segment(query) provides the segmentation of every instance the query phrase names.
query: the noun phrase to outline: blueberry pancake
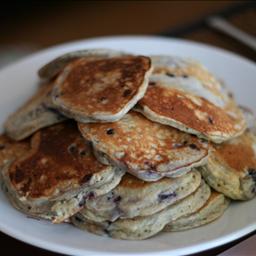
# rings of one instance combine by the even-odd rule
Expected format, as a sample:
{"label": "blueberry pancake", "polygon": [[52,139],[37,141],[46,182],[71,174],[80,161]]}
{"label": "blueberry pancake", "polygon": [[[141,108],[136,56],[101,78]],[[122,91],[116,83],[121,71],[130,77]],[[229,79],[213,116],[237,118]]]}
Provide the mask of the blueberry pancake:
{"label": "blueberry pancake", "polygon": [[4,189],[13,206],[30,216],[49,219],[56,223],[62,222],[77,212],[82,208],[87,197],[98,196],[107,193],[118,184],[123,174],[123,172],[113,167],[100,164],[95,158],[92,153],[90,145],[84,141],[79,132],[76,125],[73,121],[66,121],[66,122],[43,129],[34,134],[31,140],[31,148],[23,155],[15,160],[5,163],[1,173]]}
{"label": "blueberry pancake", "polygon": [[194,167],[200,166],[206,163],[208,152],[208,143],[192,135],[180,131],[174,128],[150,121],[141,114],[132,111],[127,114],[119,121],[113,123],[79,124],[79,128],[83,136],[92,143],[96,157],[101,162],[107,164],[113,164],[145,181],[156,181],[163,177],[178,177],[188,172]]}

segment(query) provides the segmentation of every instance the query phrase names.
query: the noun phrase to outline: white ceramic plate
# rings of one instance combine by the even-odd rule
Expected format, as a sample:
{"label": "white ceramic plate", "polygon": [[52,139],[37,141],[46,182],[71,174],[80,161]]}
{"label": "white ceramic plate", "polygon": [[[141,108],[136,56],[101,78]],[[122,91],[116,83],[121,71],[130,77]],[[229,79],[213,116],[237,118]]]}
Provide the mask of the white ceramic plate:
{"label": "white ceramic plate", "polygon": [[[0,230],[14,237],[30,244],[61,253],[76,255],[154,255],[181,255],[190,254],[212,248],[223,244],[238,238],[256,229],[256,200],[234,204],[227,210],[222,218],[215,222],[200,228],[183,232],[160,234],[153,238],[143,241],[125,241],[106,238],[83,232],[67,224],[54,225],[44,221],[39,221],[28,218],[11,207],[2,193],[0,193]],[[55,57],[66,52],[78,49],[104,47],[126,50],[141,54],[169,54],[181,56],[189,56],[199,60],[220,78],[224,80],[234,92],[238,102],[256,110],[256,88],[255,84],[256,78],[256,68],[254,63],[226,51],[212,47],[181,40],[152,37],[109,37],[76,42],[55,47],[45,50],[20,61],[0,71],[0,125],[7,115],[15,110],[36,89],[35,85],[38,81],[37,74],[38,68]]]}

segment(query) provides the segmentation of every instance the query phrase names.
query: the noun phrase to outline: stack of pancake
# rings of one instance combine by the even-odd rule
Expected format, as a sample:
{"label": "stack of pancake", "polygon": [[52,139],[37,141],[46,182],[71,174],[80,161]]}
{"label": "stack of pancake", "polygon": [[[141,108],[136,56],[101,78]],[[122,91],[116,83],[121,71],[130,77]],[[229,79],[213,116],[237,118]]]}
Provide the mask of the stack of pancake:
{"label": "stack of pancake", "polygon": [[253,114],[247,109],[238,107],[230,91],[205,68],[195,61],[172,56],[138,56],[123,52],[105,49],[75,51],[65,54],[47,64],[38,71],[42,82],[36,94],[7,119],[5,123],[5,134],[0,136],[0,162],[2,187],[13,206],[27,215],[37,218],[47,219],[54,223],[69,222],[82,229],[98,234],[123,239],[143,239],[148,238],[162,231],[178,231],[197,227],[209,223],[221,216],[227,208],[231,200],[250,200],[256,195],[256,149],[255,120]]}

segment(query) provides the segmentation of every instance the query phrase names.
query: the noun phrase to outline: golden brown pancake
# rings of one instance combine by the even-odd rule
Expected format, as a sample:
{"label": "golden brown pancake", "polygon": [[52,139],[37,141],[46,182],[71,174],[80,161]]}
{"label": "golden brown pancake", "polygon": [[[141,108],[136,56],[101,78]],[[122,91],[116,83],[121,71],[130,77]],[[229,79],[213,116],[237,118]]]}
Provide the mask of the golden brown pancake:
{"label": "golden brown pancake", "polygon": [[140,114],[135,112],[128,112],[120,121],[113,123],[84,124],[80,123],[79,128],[83,136],[88,140],[92,142],[95,154],[99,161],[106,163],[112,163],[143,180],[150,181],[154,181],[164,177],[177,177],[191,170],[192,167],[200,166],[205,163],[208,153],[208,144],[195,136],[182,132],[174,128],[153,122],[147,119]]}
{"label": "golden brown pancake", "polygon": [[[22,209],[28,204],[30,208],[29,211],[32,215],[36,215],[46,218],[50,218],[55,222],[61,222],[79,210],[83,205],[83,203],[89,192],[91,195],[104,193],[113,188],[112,183],[118,184],[121,174],[116,174],[116,178],[113,176],[116,170],[111,166],[107,166],[103,165],[96,160],[92,153],[90,145],[83,139],[79,132],[75,123],[71,121],[66,122],[39,131],[32,137],[31,148],[26,155],[15,161],[5,170],[4,177],[7,188],[15,193],[16,206]],[[37,207],[37,204],[44,203],[49,206],[46,211],[44,206]],[[102,185],[103,191],[100,190]]]}
{"label": "golden brown pancake", "polygon": [[246,126],[245,121],[242,114],[233,101],[226,95],[222,93],[220,84],[215,80],[211,74],[198,65],[194,64],[188,64],[184,66],[166,66],[162,67],[158,62],[155,68],[151,77],[148,89],[146,93],[136,106],[136,110],[142,113],[148,118],[156,122],[172,126],[183,131],[194,134],[200,137],[219,143],[238,136],[245,130]]}
{"label": "golden brown pancake", "polygon": [[56,106],[63,114],[82,122],[111,122],[119,120],[123,116],[136,104],[138,100],[142,98],[148,85],[147,78],[151,69],[151,62],[149,58],[141,56],[124,56],[112,58],[95,60],[88,60],[88,58],[81,58],[70,63],[58,77],[53,93],[53,101]]}
{"label": "golden brown pancake", "polygon": [[255,196],[256,192],[256,136],[249,131],[247,131],[239,137],[219,145],[213,144],[210,156],[209,156],[207,165],[201,168],[202,173],[206,181],[216,190],[233,199],[245,200],[250,199]]}
{"label": "golden brown pancake", "polygon": [[12,139],[17,140],[21,140],[31,135],[38,130],[45,127],[64,121],[66,118],[56,111],[51,108],[52,103],[51,100],[51,92],[53,87],[53,83],[49,83],[40,86],[38,90],[28,101],[15,112],[9,116],[4,125],[6,132]]}
{"label": "golden brown pancake", "polygon": [[10,161],[22,156],[23,155],[30,149],[30,145],[29,140],[28,140],[17,142],[11,139],[5,135],[0,135],[0,169],[7,163]]}

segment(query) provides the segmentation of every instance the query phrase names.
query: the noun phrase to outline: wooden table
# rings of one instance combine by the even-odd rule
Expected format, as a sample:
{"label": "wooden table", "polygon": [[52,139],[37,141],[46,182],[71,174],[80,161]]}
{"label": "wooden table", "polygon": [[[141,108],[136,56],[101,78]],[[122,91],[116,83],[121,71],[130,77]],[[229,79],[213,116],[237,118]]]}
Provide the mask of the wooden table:
{"label": "wooden table", "polygon": [[[60,1],[55,1],[51,2],[47,1],[38,1],[27,3],[21,1],[15,5],[11,4],[6,4],[1,7],[0,22],[1,20],[0,33],[0,47],[6,45],[30,45],[35,48],[39,49],[52,45],[74,40],[107,35],[134,34],[155,34],[169,36],[173,36],[206,43],[227,49],[255,61],[256,59],[256,53],[247,47],[223,34],[207,27],[204,19],[211,14],[216,13],[221,13],[228,20],[243,30],[251,34],[256,35],[256,9],[254,4],[242,1],[149,1]],[[26,244],[18,241],[0,232],[0,244],[8,248],[9,255],[39,255],[56,256],[61,254],[49,252]],[[243,238],[226,245],[195,255],[215,255],[223,251],[249,236]]]}

